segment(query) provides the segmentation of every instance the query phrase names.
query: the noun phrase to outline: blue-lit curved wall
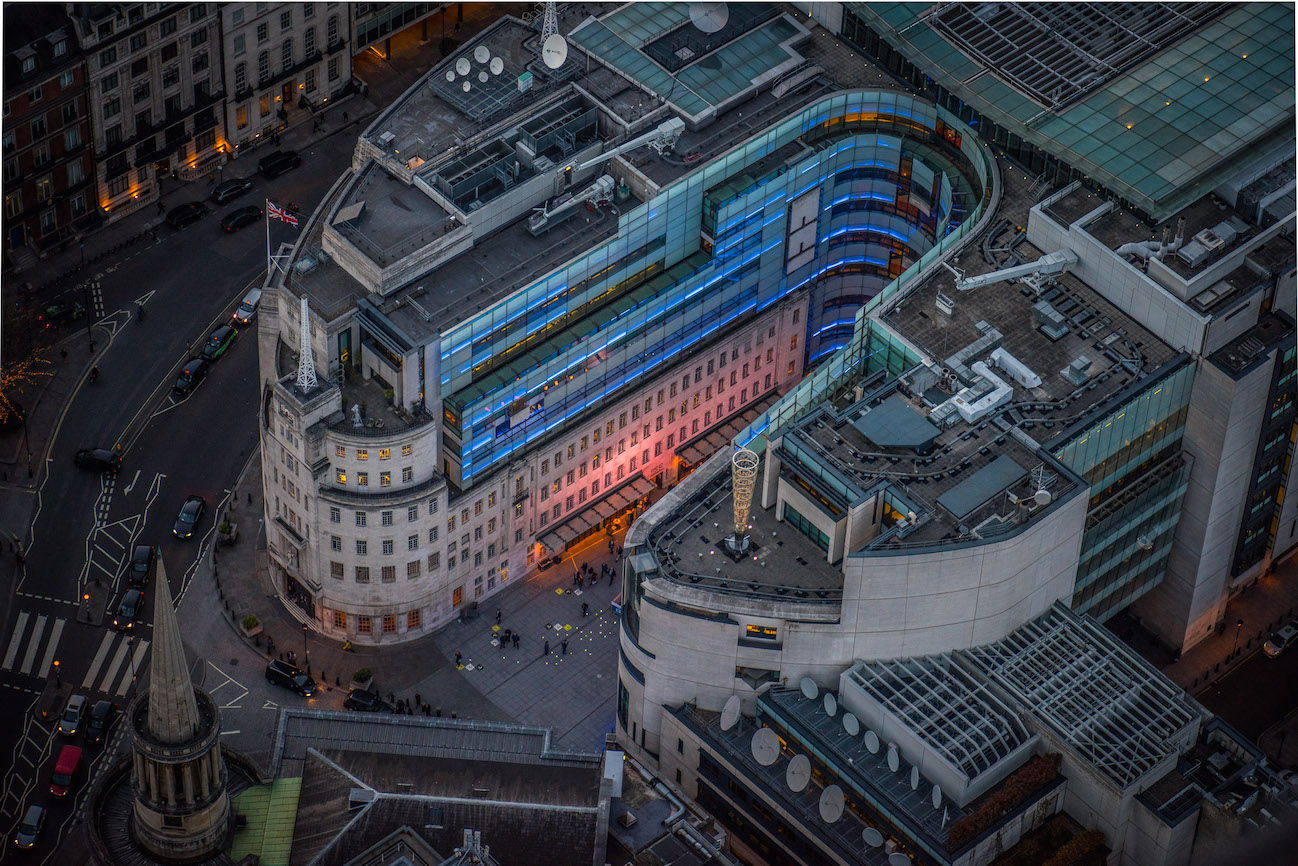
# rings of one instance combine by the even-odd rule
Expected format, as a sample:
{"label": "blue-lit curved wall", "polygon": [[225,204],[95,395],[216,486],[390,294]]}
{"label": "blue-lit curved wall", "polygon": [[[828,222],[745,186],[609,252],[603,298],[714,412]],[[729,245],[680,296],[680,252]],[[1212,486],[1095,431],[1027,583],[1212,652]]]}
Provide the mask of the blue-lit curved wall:
{"label": "blue-lit curved wall", "polygon": [[[457,461],[465,488],[622,389],[671,365],[740,321],[804,287],[812,294],[804,345],[810,365],[849,341],[856,309],[923,254],[962,218],[959,201],[983,196],[983,183],[961,159],[962,124],[936,106],[898,92],[856,91],[823,99],[689,174],[620,219],[617,236],[443,335],[441,345],[441,387],[446,425],[445,447],[453,478]],[[790,270],[786,252],[789,214],[795,200],[805,209],[810,192],[815,198],[815,250]],[[648,296],[627,298],[626,289],[656,276],[662,287]],[[592,311],[597,314],[574,322],[574,315]]]}

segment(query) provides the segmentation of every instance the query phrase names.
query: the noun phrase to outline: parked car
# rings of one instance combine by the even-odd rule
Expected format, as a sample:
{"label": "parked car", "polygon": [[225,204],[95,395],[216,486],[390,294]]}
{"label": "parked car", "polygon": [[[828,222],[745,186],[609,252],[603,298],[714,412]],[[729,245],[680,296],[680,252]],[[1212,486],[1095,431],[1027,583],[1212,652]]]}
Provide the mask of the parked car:
{"label": "parked car", "polygon": [[46,328],[63,325],[82,318],[85,314],[85,309],[80,302],[67,304],[57,304],[47,307],[42,314],[38,317],[38,321]]}
{"label": "parked car", "polygon": [[264,670],[267,681],[289,689],[307,697],[313,696],[317,688],[316,682],[294,665],[273,658]]}
{"label": "parked car", "polygon": [[127,574],[127,580],[130,587],[142,588],[146,586],[153,570],[153,566],[157,557],[157,548],[150,545],[137,545],[133,551]]}
{"label": "parked car", "polygon": [[1287,624],[1271,635],[1262,647],[1263,653],[1269,657],[1275,658],[1282,654],[1288,648],[1298,642],[1298,619]]}
{"label": "parked car", "polygon": [[201,357],[191,359],[184,367],[178,376],[173,386],[173,390],[181,395],[190,393],[205,377],[210,363],[207,359]]}
{"label": "parked car", "polygon": [[116,716],[117,708],[115,704],[108,700],[99,700],[92,709],[86,727],[86,743],[98,743],[104,740]]}
{"label": "parked car", "polygon": [[33,847],[44,826],[47,814],[46,809],[38,805],[30,805],[27,810],[19,826],[14,838],[14,843],[18,848],[29,849]]}
{"label": "parked car", "polygon": [[250,323],[256,315],[260,302],[263,290],[260,288],[251,288],[244,297],[239,307],[233,315],[234,320],[244,324]]}
{"label": "parked car", "polygon": [[245,178],[238,178],[225,181],[219,184],[214,188],[211,199],[218,204],[223,204],[251,190],[253,185],[251,179]]}
{"label": "parked car", "polygon": [[63,798],[69,793],[76,783],[81,773],[84,755],[83,750],[79,747],[65,744],[60,751],[52,774],[49,789],[51,795],[57,798]]}
{"label": "parked car", "polygon": [[247,206],[234,210],[221,220],[221,227],[226,233],[231,233],[260,219],[263,213],[261,208],[254,206]]}
{"label": "parked car", "polygon": [[204,514],[206,505],[204,497],[191,494],[185,501],[173,527],[173,532],[178,538],[186,539],[192,536],[195,528]]}
{"label": "parked car", "polygon": [[392,711],[392,707],[381,699],[378,694],[360,689],[351,689],[344,701],[343,708],[369,712]]}
{"label": "parked car", "polygon": [[301,165],[301,156],[295,151],[290,150],[286,151],[276,151],[262,158],[259,163],[259,173],[268,178],[275,178]]}
{"label": "parked car", "polygon": [[229,325],[222,325],[215,330],[209,338],[202,351],[202,357],[210,361],[214,361],[223,355],[237,336],[238,331]]}
{"label": "parked car", "polygon": [[79,449],[74,456],[74,462],[78,467],[115,473],[120,470],[122,459],[120,453],[116,450],[112,450],[100,448]]}
{"label": "parked car", "polygon": [[87,700],[84,695],[74,694],[69,698],[59,724],[58,732],[66,736],[74,736],[79,729],[85,712]]}
{"label": "parked car", "polygon": [[180,229],[197,221],[206,216],[207,210],[201,202],[190,202],[178,206],[172,209],[167,213],[166,220],[173,228]]}
{"label": "parked car", "polygon": [[130,589],[126,593],[112,622],[113,627],[119,630],[128,631],[134,629],[140,610],[143,594],[141,589]]}

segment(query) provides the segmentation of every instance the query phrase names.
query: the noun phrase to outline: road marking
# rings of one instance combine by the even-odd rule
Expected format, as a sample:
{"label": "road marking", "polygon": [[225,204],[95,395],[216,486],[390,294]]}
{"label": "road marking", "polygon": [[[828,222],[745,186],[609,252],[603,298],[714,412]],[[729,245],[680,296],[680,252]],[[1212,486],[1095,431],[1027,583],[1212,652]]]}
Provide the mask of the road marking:
{"label": "road marking", "polygon": [[123,490],[123,495],[129,495],[138,480],[142,470],[137,469],[130,483]]}
{"label": "road marking", "polygon": [[263,705],[262,709],[268,709],[273,710],[278,708],[278,705],[274,702],[267,700]]}
{"label": "road marking", "polygon": [[7,670],[12,668],[29,615],[25,610],[20,613],[15,626],[15,630],[11,639],[4,658],[3,663],[0,667]]}
{"label": "road marking", "polygon": [[57,618],[55,622],[46,651],[42,661],[41,666],[38,671],[37,676],[44,678],[48,676],[61,635],[66,622],[63,618]]}
{"label": "road marking", "polygon": [[82,684],[82,688],[89,688],[92,684],[98,672],[100,666],[115,636],[114,632],[106,632],[103,638],[96,654],[93,658],[90,667]]}
{"label": "road marking", "polygon": [[100,682],[97,691],[108,693],[110,690],[110,686],[116,674],[118,669],[126,657],[130,648],[128,642],[123,640],[119,645],[117,650],[109,667]]}
{"label": "road marking", "polygon": [[44,630],[45,623],[47,619],[47,615],[41,614],[38,617],[34,625],[32,636],[22,665],[18,672],[29,675],[38,649],[39,642]]}
{"label": "road marking", "polygon": [[125,696],[130,687],[135,676],[140,671],[143,658],[150,644],[149,641],[141,639],[136,646],[132,662],[130,668],[123,673],[122,679],[116,691],[117,696]]}
{"label": "road marking", "polygon": [[233,735],[241,733],[241,730],[237,729],[232,730],[222,731],[221,730],[220,735],[224,736],[225,735]]}

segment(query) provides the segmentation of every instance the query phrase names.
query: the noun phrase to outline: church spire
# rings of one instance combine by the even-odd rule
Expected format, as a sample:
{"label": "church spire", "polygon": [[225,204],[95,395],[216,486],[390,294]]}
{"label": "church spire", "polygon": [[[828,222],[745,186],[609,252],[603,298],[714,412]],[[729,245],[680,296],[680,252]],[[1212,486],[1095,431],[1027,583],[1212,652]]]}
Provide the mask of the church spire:
{"label": "church spire", "polygon": [[159,741],[166,743],[185,743],[193,739],[198,729],[199,715],[182,643],[180,629],[176,618],[162,557],[158,557],[155,579],[154,629],[148,703],[148,730]]}

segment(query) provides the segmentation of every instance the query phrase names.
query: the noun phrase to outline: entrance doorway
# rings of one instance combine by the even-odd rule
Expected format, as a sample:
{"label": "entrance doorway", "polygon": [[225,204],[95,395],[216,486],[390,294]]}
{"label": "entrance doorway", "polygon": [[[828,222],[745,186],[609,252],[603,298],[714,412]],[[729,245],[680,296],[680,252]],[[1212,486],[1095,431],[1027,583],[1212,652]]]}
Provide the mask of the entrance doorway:
{"label": "entrance doorway", "polygon": [[285,583],[286,593],[290,601],[295,603],[311,617],[315,619],[314,601],[309,591],[290,575],[285,574]]}

